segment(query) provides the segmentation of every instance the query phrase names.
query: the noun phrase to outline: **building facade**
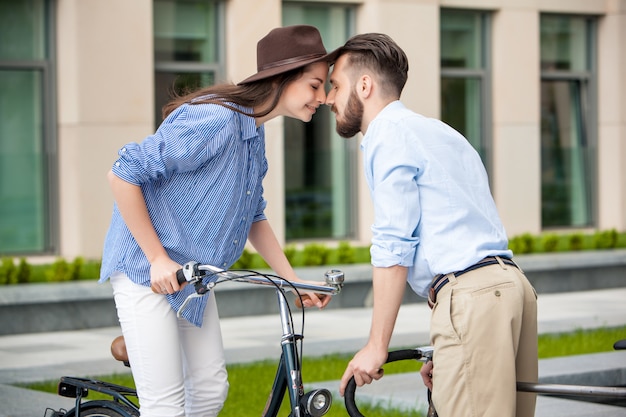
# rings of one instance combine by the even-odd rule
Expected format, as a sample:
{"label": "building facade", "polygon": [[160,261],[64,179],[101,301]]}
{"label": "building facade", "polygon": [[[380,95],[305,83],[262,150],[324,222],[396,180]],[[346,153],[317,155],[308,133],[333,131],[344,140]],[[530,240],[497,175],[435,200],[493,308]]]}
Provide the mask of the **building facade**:
{"label": "building facade", "polygon": [[[408,107],[427,116],[441,118],[463,133],[479,152],[490,175],[492,191],[509,236],[558,230],[626,230],[626,0],[361,0],[325,1],[253,0],[0,0],[0,255],[53,256],[99,258],[113,203],[105,176],[122,145],[151,135],[160,121],[160,110],[172,90],[227,81],[238,82],[256,71],[256,42],[275,26],[303,23],[318,26],[329,51],[355,33],[386,32],[406,51],[411,65],[402,99]],[[268,216],[283,243],[348,241],[356,245],[368,245],[373,212],[361,167],[358,137],[346,141],[334,133],[334,116],[325,108],[308,124],[288,119],[274,119],[266,125],[267,156],[271,167],[265,182]]]}

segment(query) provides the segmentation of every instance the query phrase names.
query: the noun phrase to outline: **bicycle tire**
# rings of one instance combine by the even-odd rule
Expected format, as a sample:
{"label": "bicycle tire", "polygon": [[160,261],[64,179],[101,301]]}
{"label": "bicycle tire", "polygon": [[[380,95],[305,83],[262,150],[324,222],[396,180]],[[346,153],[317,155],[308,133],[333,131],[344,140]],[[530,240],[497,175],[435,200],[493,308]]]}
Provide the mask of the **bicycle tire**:
{"label": "bicycle tire", "polygon": [[[139,412],[123,404],[109,400],[96,400],[94,401],[89,401],[81,404],[81,409],[78,417],[139,417]],[[67,417],[76,417],[75,408],[66,414]]]}
{"label": "bicycle tire", "polygon": [[[358,408],[355,397],[356,388],[356,383],[353,376],[347,384],[344,396],[344,400],[347,411],[350,417],[365,417]],[[402,349],[404,350],[393,351],[389,352],[385,363],[389,363],[404,360],[419,360],[422,356],[422,352],[417,349]]]}

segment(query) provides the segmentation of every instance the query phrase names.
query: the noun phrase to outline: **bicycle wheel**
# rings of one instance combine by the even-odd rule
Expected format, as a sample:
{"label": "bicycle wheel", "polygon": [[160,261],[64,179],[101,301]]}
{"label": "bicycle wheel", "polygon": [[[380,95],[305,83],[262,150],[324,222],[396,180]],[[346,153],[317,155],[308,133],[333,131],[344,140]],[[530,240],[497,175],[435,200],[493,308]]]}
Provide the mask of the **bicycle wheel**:
{"label": "bicycle wheel", "polygon": [[[356,389],[356,383],[353,376],[347,384],[344,396],[345,406],[350,417],[365,417],[360,411],[356,403],[355,395]],[[417,349],[405,349],[403,350],[393,351],[389,352],[385,363],[389,363],[404,360],[418,360],[422,358],[423,354],[421,350]]]}
{"label": "bicycle wheel", "polygon": [[[77,417],[139,417],[139,412],[125,405],[118,402],[108,400],[98,401],[88,401],[81,405],[80,415]],[[65,415],[68,417],[76,417],[75,410],[71,410]]]}

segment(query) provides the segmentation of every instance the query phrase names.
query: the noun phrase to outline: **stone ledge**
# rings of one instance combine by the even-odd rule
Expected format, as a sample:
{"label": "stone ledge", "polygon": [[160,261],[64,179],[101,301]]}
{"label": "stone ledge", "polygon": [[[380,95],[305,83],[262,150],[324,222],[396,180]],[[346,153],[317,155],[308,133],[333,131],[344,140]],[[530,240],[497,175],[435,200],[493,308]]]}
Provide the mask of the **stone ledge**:
{"label": "stone ledge", "polygon": [[[81,281],[50,284],[26,284],[0,287],[0,334],[15,334],[117,326],[117,318],[110,285],[95,282]],[[539,293],[548,293],[626,287],[626,249],[569,253],[522,255],[515,258]],[[216,293],[221,317],[230,317],[276,313],[275,292],[265,288],[226,282],[217,288]],[[327,269],[341,269],[346,274],[346,282],[342,293],[329,305],[329,309],[371,306],[371,265],[338,265],[334,266],[296,268],[300,277],[307,280],[321,281]],[[425,301],[410,291],[406,291],[405,304]]]}

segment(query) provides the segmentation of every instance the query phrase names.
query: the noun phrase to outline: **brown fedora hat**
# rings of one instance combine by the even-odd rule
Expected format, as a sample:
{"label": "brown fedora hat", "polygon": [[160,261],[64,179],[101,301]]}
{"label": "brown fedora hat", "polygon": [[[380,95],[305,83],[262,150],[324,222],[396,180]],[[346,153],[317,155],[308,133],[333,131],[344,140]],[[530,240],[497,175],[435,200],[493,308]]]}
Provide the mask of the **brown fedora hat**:
{"label": "brown fedora hat", "polygon": [[273,29],[257,43],[257,73],[237,84],[241,85],[264,79],[298,68],[305,66],[311,63],[323,60],[327,57],[327,52],[323,44],[321,36],[317,28],[307,25],[296,25]]}

